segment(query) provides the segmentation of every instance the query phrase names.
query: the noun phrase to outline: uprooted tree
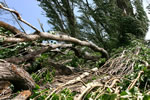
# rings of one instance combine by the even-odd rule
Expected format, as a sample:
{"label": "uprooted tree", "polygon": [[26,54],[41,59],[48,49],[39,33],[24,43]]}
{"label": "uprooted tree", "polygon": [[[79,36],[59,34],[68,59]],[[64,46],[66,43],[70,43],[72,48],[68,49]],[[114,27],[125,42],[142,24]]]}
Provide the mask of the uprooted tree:
{"label": "uprooted tree", "polygon": [[[2,21],[0,21],[0,86],[0,99],[8,99],[10,98],[14,100],[25,100],[30,96],[30,98],[43,100],[53,99],[55,100],[60,99],[64,99],[68,98],[77,100],[90,99],[88,98],[107,100],[111,99],[130,98],[149,98],[150,91],[149,88],[149,71],[150,73],[149,67],[150,51],[148,48],[148,46],[139,40],[132,41],[130,45],[126,47],[121,47],[112,54],[110,58],[108,53],[105,49],[101,48],[92,42],[90,41],[85,41],[77,39],[74,31],[71,32],[73,37],[66,35],[61,34],[67,34],[62,31],[58,31],[42,32],[38,29],[26,21],[21,18],[20,14],[16,11],[3,6],[4,5],[0,4],[0,8],[10,12],[16,15],[18,20],[19,20],[35,30],[35,33],[27,34],[17,29],[17,28]],[[17,91],[22,91],[16,96],[12,95]],[[55,44],[50,42],[50,40],[55,40],[58,42]]]}
{"label": "uprooted tree", "polygon": [[[36,28],[27,22],[22,19],[18,12],[15,11],[11,9],[5,7],[1,4],[0,3],[0,8],[11,12],[15,14],[19,20],[26,24],[35,30],[36,31],[32,34],[27,34],[23,32],[22,32],[13,26],[10,25],[4,22],[0,21],[0,27],[5,30],[9,30],[8,34],[5,34],[5,32],[0,35],[2,47],[11,48],[16,47],[14,46],[21,44],[22,46],[23,42],[27,47],[31,42],[31,45],[35,45],[32,47],[18,48],[19,49],[23,49],[21,50],[17,50],[20,52],[25,52],[25,54],[19,53],[22,55],[20,56],[17,54],[18,57],[12,54],[8,55],[10,57],[3,57],[6,58],[2,60],[0,65],[0,69],[1,73],[0,76],[0,80],[5,81],[11,82],[14,86],[19,88],[20,89],[28,89],[32,90],[35,86],[35,83],[28,73],[24,70],[26,70],[30,69],[28,65],[24,65],[24,62],[27,62],[33,60],[37,57],[43,53],[48,52],[54,52],[54,56],[58,54],[56,53],[64,53],[60,50],[63,49],[66,49],[74,51],[75,55],[78,57],[80,57],[87,60],[97,60],[102,57],[108,59],[109,56],[106,50],[95,45],[94,43],[86,41],[82,41],[78,39],[71,37],[67,35],[54,35],[50,33],[42,32],[41,32]],[[50,58],[49,58],[47,63],[51,66],[52,66],[59,71],[57,72],[64,75],[69,75],[73,73],[74,71],[70,68],[64,65],[62,64],[64,63],[57,63]],[[88,52],[84,53],[85,52],[77,48],[77,46],[84,46],[88,47],[95,52],[99,52],[101,54],[98,56],[90,56],[90,54]],[[47,40],[49,40],[48,39],[60,41],[65,41],[65,43],[53,44],[44,44],[40,41]],[[34,46],[35,47],[38,46],[32,51],[26,51],[25,49],[33,49]],[[24,68],[19,68],[15,65],[18,65],[26,68],[22,69]],[[62,33],[60,32],[54,31],[54,33]],[[61,49],[57,50],[55,49],[57,48],[61,48]],[[68,51],[65,52],[68,53]],[[39,68],[40,69],[43,67]],[[22,51],[23,50],[24,49],[24,51]]]}

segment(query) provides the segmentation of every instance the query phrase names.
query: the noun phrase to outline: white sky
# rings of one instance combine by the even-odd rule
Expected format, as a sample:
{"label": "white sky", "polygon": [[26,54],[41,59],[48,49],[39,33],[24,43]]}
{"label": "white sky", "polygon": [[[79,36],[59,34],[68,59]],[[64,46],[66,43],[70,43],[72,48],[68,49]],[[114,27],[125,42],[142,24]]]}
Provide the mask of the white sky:
{"label": "white sky", "polygon": [[[150,4],[150,1],[148,0],[143,0],[144,6],[144,8],[146,12],[149,19],[150,21],[150,14],[148,14],[148,10],[145,8],[149,5],[147,4]],[[145,40],[150,40],[150,27],[149,25],[149,29],[145,37]]]}

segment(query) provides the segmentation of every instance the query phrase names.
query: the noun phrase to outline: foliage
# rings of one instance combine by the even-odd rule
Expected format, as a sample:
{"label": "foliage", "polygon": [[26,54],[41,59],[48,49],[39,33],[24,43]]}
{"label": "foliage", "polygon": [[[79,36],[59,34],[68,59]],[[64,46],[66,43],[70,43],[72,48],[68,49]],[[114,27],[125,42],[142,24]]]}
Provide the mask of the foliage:
{"label": "foliage", "polygon": [[[149,94],[146,93],[149,92],[150,76],[150,69],[145,65],[146,63],[150,64],[149,62],[150,56],[150,48],[146,44],[141,42],[141,40],[135,40],[131,42],[133,43],[125,48],[127,48],[128,49],[122,48],[118,49],[119,51],[126,50],[133,51],[137,48],[135,47],[140,47],[140,53],[135,57],[137,58],[133,58],[136,63],[134,66],[134,70],[131,74],[124,76],[125,77],[121,79],[121,83],[119,83],[116,85],[120,87],[120,93],[116,94],[115,95],[112,89],[113,88],[108,88],[102,93],[100,95],[95,92],[88,94],[86,98],[92,98],[92,99],[97,97],[97,100],[108,100],[108,97],[110,99],[109,100],[116,100],[114,99],[121,100],[135,100],[139,99],[144,100],[149,100],[150,98]],[[133,88],[129,90],[128,87],[131,83],[138,75],[140,71],[143,71],[143,73],[140,77]],[[117,54],[115,53],[114,53],[115,55]],[[128,56],[128,54],[125,55]],[[118,52],[117,50],[116,52]],[[129,51],[128,53],[130,53]]]}
{"label": "foliage", "polygon": [[[115,87],[119,87],[120,91],[119,93],[114,93],[114,88],[106,87],[104,90],[104,87],[99,88],[95,88],[87,94],[84,100],[94,99],[99,100],[135,100],[139,99],[144,100],[149,100],[150,98],[149,94],[148,94],[150,86],[150,69],[145,65],[146,63],[150,64],[149,62],[150,58],[150,49],[147,44],[140,40],[135,40],[131,42],[131,44],[125,47],[121,47],[117,49],[113,50],[112,57],[117,57],[122,51],[127,50],[128,51],[126,55],[125,56],[131,55],[129,54],[134,51],[136,51],[134,50],[138,48],[136,47],[140,47],[140,51],[138,55],[134,56],[133,56],[132,60],[135,61],[134,70],[131,74],[126,75],[121,78],[120,81]],[[65,100],[73,100],[74,97],[76,93],[75,93],[68,89],[64,89],[64,90],[58,93],[59,94],[53,93],[50,98],[53,100],[58,100],[56,99]],[[38,89],[35,88],[34,93],[30,99],[33,98],[39,100],[47,98],[50,93],[49,92],[53,90],[47,88],[41,91],[39,85],[38,87],[37,85]],[[136,79],[140,71],[144,71],[143,72],[140,77],[132,89],[127,89],[128,87],[134,79]],[[82,64],[77,59],[78,58],[74,58],[76,59],[69,63],[67,64]],[[102,59],[98,61],[97,61],[96,65],[92,65],[95,66],[100,64],[97,63],[100,63],[104,61],[106,59]],[[38,82],[42,77],[37,78],[36,79],[34,75],[38,75],[37,73],[35,74],[33,74],[35,80]],[[69,57],[73,55],[72,52],[68,52],[70,53],[66,56],[70,56]],[[95,80],[100,77],[94,77],[91,79]],[[45,78],[45,82],[47,82],[50,80],[46,80]],[[47,75],[49,76],[49,78],[53,76]],[[48,73],[47,71],[44,72]],[[42,59],[44,58],[39,58]]]}
{"label": "foliage", "polygon": [[128,35],[133,35],[137,38],[144,38],[146,31],[147,33],[148,27],[148,19],[142,5],[142,0],[111,0],[65,0],[67,1],[61,0],[50,0],[46,1],[42,0],[36,0],[40,2],[40,7],[42,7],[45,12],[46,16],[49,18],[48,22],[54,27],[53,29],[58,31],[62,31],[75,37],[85,40],[91,41],[104,48],[110,51],[114,48],[117,48],[123,45],[129,45],[130,42],[127,40],[133,39],[131,38],[129,39]]}
{"label": "foliage", "polygon": [[[42,10],[45,10],[46,13],[47,11],[46,16],[49,18],[48,23],[51,23],[49,24],[53,25],[53,29],[59,31],[64,32],[70,35],[71,36],[76,37],[77,35],[78,30],[77,25],[77,24],[74,13],[75,4],[73,3],[76,1],[72,0],[36,0],[40,2],[40,6],[44,9]],[[51,13],[48,13],[49,12]]]}
{"label": "foliage", "polygon": [[[89,0],[36,0],[40,2],[40,6],[45,10],[47,18],[49,16],[49,23],[53,25],[53,29],[57,31],[61,31],[67,33],[72,36],[88,41],[92,43],[93,42],[106,49],[110,52],[111,59],[114,59],[121,55],[126,49],[127,53],[125,53],[126,58],[131,57],[130,61],[136,62],[133,67],[133,72],[124,76],[121,76],[120,80],[115,86],[115,88],[112,88],[108,86],[105,87],[95,88],[88,92],[85,96],[85,100],[93,99],[100,100],[134,100],[138,99],[149,100],[150,98],[149,93],[150,89],[150,71],[149,67],[150,63],[150,48],[141,40],[144,36],[147,30],[148,26],[148,22],[147,17],[143,9],[142,2],[141,0],[133,0],[133,4],[130,0],[92,0],[90,3]],[[32,59],[28,61],[23,62],[22,66],[26,64],[30,63],[29,69],[33,78],[37,84],[30,99],[42,100],[51,98],[53,100],[73,100],[76,93],[68,89],[64,89],[58,93],[55,93],[51,87],[47,88],[47,85],[50,85],[54,81],[57,71],[49,64],[49,59],[57,63],[61,64],[65,66],[70,66],[76,69],[83,68],[90,70],[90,68],[98,67],[100,70],[103,66],[107,59],[101,58],[95,61],[93,60],[86,60],[81,56],[79,57],[75,55],[75,52],[70,49],[57,48],[59,51],[53,52],[49,50],[42,53]],[[23,56],[37,50],[42,49],[42,47],[37,44],[43,42],[40,40],[32,42],[12,43],[3,43],[3,37],[0,41],[0,59],[6,59],[6,58]],[[89,52],[91,56],[103,56],[97,52],[96,53],[86,48],[79,47],[77,48],[82,49],[81,55],[84,55],[85,52]],[[10,36],[13,34],[11,32],[5,29],[0,27],[0,35],[5,36]],[[140,71],[143,72],[132,88],[128,89],[129,85],[136,79]],[[141,48],[139,54],[133,55],[137,48]],[[113,90],[117,87],[119,87],[119,92],[117,93]],[[92,81],[97,79],[99,77],[92,76]],[[133,7],[134,5],[136,13],[133,13]],[[80,13],[77,17],[76,13]],[[91,80],[86,80],[89,82],[90,84]],[[74,47],[78,47],[75,44]],[[69,60],[65,63],[63,62]],[[121,63],[124,64],[124,62]]]}
{"label": "foliage", "polygon": [[0,51],[0,59],[2,59],[14,56],[21,56],[25,54],[26,52],[22,50],[25,50],[25,48],[30,46],[31,44],[31,42],[23,42],[21,43],[14,44],[10,43],[6,44],[6,46],[1,45],[0,48],[1,46]]}
{"label": "foliage", "polygon": [[[51,100],[73,100],[73,95],[74,97],[76,93],[75,92],[71,92],[69,89],[65,89],[63,90],[58,94],[53,93],[55,94],[53,94]],[[47,98],[48,96],[48,91],[51,91],[47,89],[41,90],[40,91],[40,87],[37,85],[33,92],[34,92],[32,96],[31,95],[30,100],[34,99],[39,100],[43,100]]]}
{"label": "foliage", "polygon": [[39,84],[44,84],[48,82],[49,83],[51,83],[55,75],[55,71],[54,69],[51,73],[48,68],[46,69],[40,70],[39,69],[37,73],[33,73],[32,76],[36,83],[37,82]]}

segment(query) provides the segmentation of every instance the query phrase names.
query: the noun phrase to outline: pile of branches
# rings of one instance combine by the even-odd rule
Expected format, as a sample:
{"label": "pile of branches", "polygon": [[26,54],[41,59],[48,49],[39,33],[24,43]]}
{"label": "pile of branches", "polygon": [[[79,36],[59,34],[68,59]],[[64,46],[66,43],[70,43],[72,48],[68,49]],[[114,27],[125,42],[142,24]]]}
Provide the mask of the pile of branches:
{"label": "pile of branches", "polygon": [[[12,85],[15,89],[15,91],[22,90],[24,90],[13,99],[20,98],[27,99],[31,94],[36,85],[35,81],[32,78],[28,72],[32,73],[30,69],[32,68],[30,68],[37,57],[39,57],[44,53],[49,52],[53,52],[50,54],[52,54],[47,60],[47,64],[54,67],[60,75],[71,75],[78,70],[71,67],[66,66],[65,63],[72,61],[72,59],[65,60],[63,61],[59,61],[53,60],[58,54],[60,55],[64,55],[68,53],[68,51],[73,51],[75,56],[86,60],[95,61],[99,60],[100,58],[104,58],[108,59],[108,55],[107,51],[102,48],[98,47],[98,46],[91,42],[85,41],[80,40],[76,38],[68,36],[69,35],[64,35],[64,33],[56,31],[50,33],[46,32],[42,32],[32,25],[26,21],[21,18],[20,14],[16,11],[7,7],[4,7],[1,3],[0,5],[0,9],[2,9],[10,12],[15,15],[16,15],[17,19],[30,27],[35,30],[35,32],[30,34],[27,34],[24,30],[22,31],[19,30],[15,27],[9,24],[2,21],[0,21],[0,28],[4,30],[7,30],[7,32],[3,32],[0,34],[0,38],[1,42],[0,43],[2,48],[1,49],[2,51],[8,49],[17,48],[17,54],[15,53],[6,54],[7,52],[6,53],[2,52],[1,56],[0,67],[0,80],[1,84],[0,93],[0,98],[2,99],[11,98],[11,92],[15,92],[10,89]],[[101,54],[98,56],[91,56],[89,52],[83,52],[85,51],[81,49],[81,45],[88,48],[94,52],[98,52]],[[63,41],[63,43],[59,42],[57,44],[53,44],[49,43],[50,40]],[[36,71],[39,69],[43,70],[41,65],[40,67],[35,69]],[[16,47],[19,45],[25,45],[25,47]],[[47,43],[43,43],[43,41],[47,41]],[[65,49],[64,53],[60,50],[64,50]],[[19,21],[18,24],[20,25]],[[22,26],[21,29],[23,29]],[[77,47],[80,46],[80,48]],[[9,88],[8,90],[6,89]]]}
{"label": "pile of branches", "polygon": [[[46,95],[45,99],[47,100],[49,99],[56,98],[56,95],[53,94],[59,94],[60,98],[68,98],[66,97],[61,96],[63,90],[68,89],[72,91],[70,92],[75,92],[75,95],[73,96],[74,100],[82,100],[86,99],[99,100],[97,99],[107,100],[111,99],[113,100],[118,99],[116,100],[125,99],[144,99],[148,98],[148,95],[150,95],[149,84],[150,83],[149,78],[149,65],[148,61],[150,58],[150,56],[144,54],[150,54],[149,47],[144,44],[139,44],[133,46],[135,47],[128,47],[115,55],[108,60],[107,60],[105,64],[99,68],[95,68],[87,70],[85,70],[81,73],[76,73],[76,75],[71,76],[67,77],[61,76],[57,77],[60,79],[55,79],[50,85],[51,88],[48,90],[52,91],[49,93],[45,92],[43,93],[39,93],[39,95]],[[37,97],[36,95],[35,100]]]}
{"label": "pile of branches", "polygon": [[[10,31],[2,34],[0,34],[1,41],[0,43],[2,48],[0,50],[4,49],[8,49],[17,48],[18,52],[16,53],[5,56],[5,52],[0,62],[0,99],[6,99],[10,98],[14,100],[25,100],[29,98],[29,97],[35,100],[38,99],[42,99],[46,100],[56,98],[61,99],[65,99],[64,92],[69,95],[70,98],[77,100],[90,99],[90,98],[95,100],[100,99],[108,100],[111,98],[112,100],[117,99],[126,98],[130,99],[136,96],[136,99],[143,98],[150,93],[148,89],[149,87],[149,65],[148,61],[150,58],[149,56],[145,55],[145,53],[150,54],[148,47],[144,46],[138,42],[135,42],[133,46],[126,49],[123,48],[120,53],[116,53],[115,55],[110,58],[107,51],[91,42],[79,40],[79,39],[66,35],[62,35],[62,32],[54,31],[51,33],[56,33],[56,35],[50,33],[44,32],[39,31],[38,29],[21,18],[20,14],[14,10],[7,8],[0,4],[0,8],[8,11],[16,15],[19,20],[35,30],[35,33],[27,34],[19,30],[13,26],[1,21],[0,22],[0,27]],[[55,71],[55,75],[54,79],[50,82],[43,84],[44,76],[50,80],[52,80],[48,78],[53,75],[48,74],[49,77],[43,75],[47,72],[52,72],[54,67]],[[145,95],[142,95],[141,90],[136,91],[141,94],[137,96],[137,94],[132,95],[131,90],[136,87],[145,92]],[[49,43],[50,40],[64,41],[56,44]],[[21,92],[14,97],[13,94],[20,89]],[[78,60],[82,59],[82,64],[77,63],[76,56]],[[105,58],[103,66],[100,66],[103,58]],[[19,49],[18,45],[25,45]],[[37,68],[30,68],[34,65]],[[141,81],[141,78],[144,78],[144,81]],[[44,44],[43,41],[48,41]],[[31,76],[32,73],[34,73],[32,77]],[[144,86],[144,88],[140,87]],[[71,93],[75,93],[74,95]],[[93,55],[91,54],[96,53]],[[99,53],[99,55],[96,54]]]}

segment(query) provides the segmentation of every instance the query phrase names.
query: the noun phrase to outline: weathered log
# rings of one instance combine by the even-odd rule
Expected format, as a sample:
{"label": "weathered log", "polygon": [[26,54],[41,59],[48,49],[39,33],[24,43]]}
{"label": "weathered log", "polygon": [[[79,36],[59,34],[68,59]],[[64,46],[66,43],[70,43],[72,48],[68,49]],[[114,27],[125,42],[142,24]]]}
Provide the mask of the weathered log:
{"label": "weathered log", "polygon": [[35,87],[35,83],[34,81],[30,76],[24,69],[20,68],[13,64],[9,63],[5,61],[0,60],[0,81],[7,81],[11,82],[14,86],[16,90],[23,90],[21,89],[25,90],[29,90],[27,89],[31,90]]}

